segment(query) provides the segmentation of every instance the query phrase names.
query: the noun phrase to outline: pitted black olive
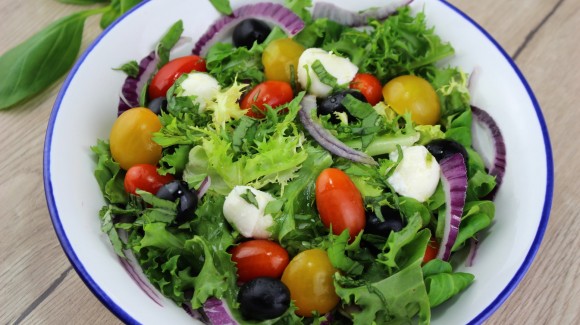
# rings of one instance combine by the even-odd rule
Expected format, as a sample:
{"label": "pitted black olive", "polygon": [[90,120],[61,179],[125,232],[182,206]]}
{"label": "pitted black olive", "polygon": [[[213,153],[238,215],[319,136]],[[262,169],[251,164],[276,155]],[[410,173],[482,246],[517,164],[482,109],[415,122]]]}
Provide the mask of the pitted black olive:
{"label": "pitted black olive", "polygon": [[167,105],[168,103],[166,97],[159,97],[150,101],[148,108],[154,113],[158,115],[160,115],[162,111],[167,111]]}
{"label": "pitted black olive", "polygon": [[262,21],[254,19],[246,19],[237,25],[234,30],[233,35],[233,40],[234,46],[238,47],[242,47],[251,48],[256,41],[259,44],[263,42],[267,38],[271,31],[271,28],[267,24]]}
{"label": "pitted black olive", "polygon": [[240,310],[243,317],[249,320],[259,320],[257,321],[272,319],[276,318],[284,314],[290,305],[290,292],[284,283],[277,279],[265,277],[258,277],[244,284],[240,289],[238,296],[238,301],[240,304]]}
{"label": "pitted black olive", "polygon": [[398,232],[404,227],[404,223],[398,211],[387,206],[381,206],[381,213],[385,221],[381,221],[377,216],[375,212],[366,210],[366,218],[365,233],[370,234],[378,235],[384,237],[388,237],[391,231]]}
{"label": "pitted black olive", "polygon": [[180,222],[186,221],[192,214],[197,207],[198,200],[196,191],[192,189],[189,189],[188,184],[184,181],[178,180],[174,180],[161,187],[156,194],[156,196],[164,200],[175,201],[179,198],[179,204],[177,207],[177,221]]}
{"label": "pitted black olive", "polygon": [[355,90],[350,89],[342,91],[332,94],[318,102],[317,113],[319,115],[331,115],[330,120],[333,123],[339,123],[339,119],[332,113],[336,112],[346,112],[350,120],[353,118],[348,112],[346,108],[342,103],[345,97],[350,94],[355,98],[366,103],[367,101],[363,94]]}
{"label": "pitted black olive", "polygon": [[453,140],[443,139],[437,139],[432,141],[425,146],[430,153],[434,156],[437,161],[440,161],[454,154],[460,153],[463,157],[467,166],[468,155],[466,150],[463,145]]}

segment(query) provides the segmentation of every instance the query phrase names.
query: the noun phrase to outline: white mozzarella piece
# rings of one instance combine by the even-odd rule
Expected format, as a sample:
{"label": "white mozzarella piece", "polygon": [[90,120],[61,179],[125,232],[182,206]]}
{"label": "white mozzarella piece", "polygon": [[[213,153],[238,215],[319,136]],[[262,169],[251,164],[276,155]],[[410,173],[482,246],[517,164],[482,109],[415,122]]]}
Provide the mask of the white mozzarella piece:
{"label": "white mozzarella piece", "polygon": [[218,81],[213,77],[207,73],[194,71],[188,74],[186,79],[183,80],[179,86],[177,96],[196,96],[195,100],[199,105],[199,112],[204,112],[208,102],[214,100],[220,89]]}
{"label": "white mozzarella piece", "polygon": [[[432,196],[436,189],[440,178],[440,166],[436,160],[423,145],[416,146],[406,147],[402,149],[403,158],[392,175],[387,180],[396,192],[401,195],[413,198],[423,203]],[[390,159],[394,161],[398,161],[398,152],[395,151],[390,154]]]}
{"label": "white mozzarella piece", "polygon": [[[269,230],[274,224],[273,217],[269,214],[265,215],[264,211],[267,204],[271,201],[275,200],[270,194],[253,188],[249,186],[236,186],[226,197],[223,207],[223,212],[226,219],[241,235],[247,238],[266,239],[272,236]],[[248,201],[243,197],[249,189],[256,199],[258,207]]]}
{"label": "white mozzarella piece", "polygon": [[317,48],[309,48],[303,52],[299,59],[298,65],[298,80],[304,90],[305,88],[309,93],[318,97],[326,97],[332,92],[332,87],[321,82],[316,73],[312,70],[311,66],[315,61],[319,60],[329,74],[337,79],[337,84],[341,85],[349,83],[353,80],[358,70],[357,66],[351,63],[349,59],[340,57]]}

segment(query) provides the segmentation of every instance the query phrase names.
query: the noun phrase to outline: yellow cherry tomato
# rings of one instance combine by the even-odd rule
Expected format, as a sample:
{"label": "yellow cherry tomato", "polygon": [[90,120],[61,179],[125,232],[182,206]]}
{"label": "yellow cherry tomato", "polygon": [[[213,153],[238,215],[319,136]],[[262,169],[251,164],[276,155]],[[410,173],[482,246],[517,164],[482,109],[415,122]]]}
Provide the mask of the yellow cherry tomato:
{"label": "yellow cherry tomato", "polygon": [[420,77],[411,75],[403,75],[395,78],[391,80],[384,86],[382,91],[385,103],[387,104],[400,115],[410,112],[412,120],[419,125],[432,125],[437,124],[440,118],[440,106],[439,99],[434,89],[428,81]]}
{"label": "yellow cherry tomato", "polygon": [[320,249],[312,249],[301,252],[292,259],[286,268],[282,276],[282,282],[287,286],[290,291],[291,298],[294,302],[297,308],[296,313],[300,316],[307,317],[311,317],[314,311],[321,315],[325,314],[334,308],[339,303],[339,298],[335,291],[332,275],[337,271],[332,265],[326,252]]}
{"label": "yellow cherry tomato", "polygon": [[266,79],[269,80],[284,81],[290,83],[292,82],[292,75],[297,76],[298,60],[305,48],[301,45],[293,40],[288,38],[274,40],[265,48],[262,57],[262,62],[264,66],[264,70]]}
{"label": "yellow cherry tomato", "polygon": [[137,164],[147,164],[156,165],[160,159],[162,148],[152,140],[152,134],[160,130],[162,125],[157,115],[147,108],[139,107],[130,109],[121,114],[114,123],[109,137],[111,153],[114,160],[120,164],[121,168],[127,170],[131,167]]}

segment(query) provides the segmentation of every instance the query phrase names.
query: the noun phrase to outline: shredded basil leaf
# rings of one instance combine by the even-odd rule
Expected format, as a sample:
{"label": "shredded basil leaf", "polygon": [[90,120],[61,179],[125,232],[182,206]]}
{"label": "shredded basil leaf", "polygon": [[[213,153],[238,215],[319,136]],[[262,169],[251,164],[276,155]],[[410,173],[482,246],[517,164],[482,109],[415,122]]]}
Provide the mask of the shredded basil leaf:
{"label": "shredded basil leaf", "polygon": [[313,62],[311,66],[312,70],[318,77],[321,82],[333,88],[335,88],[338,86],[337,79],[328,72],[320,61],[321,60],[317,60]]}

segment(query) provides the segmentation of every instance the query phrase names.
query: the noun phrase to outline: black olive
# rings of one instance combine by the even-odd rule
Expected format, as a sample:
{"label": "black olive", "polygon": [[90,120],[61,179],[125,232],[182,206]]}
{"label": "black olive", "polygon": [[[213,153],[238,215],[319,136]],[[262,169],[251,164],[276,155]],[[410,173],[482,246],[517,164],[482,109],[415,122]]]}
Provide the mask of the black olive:
{"label": "black olive", "polygon": [[271,31],[271,28],[267,24],[262,21],[254,19],[246,19],[240,23],[236,26],[233,32],[233,40],[234,46],[239,47],[245,47],[249,49],[253,46],[254,42],[261,43],[267,38]]}
{"label": "black olive", "polygon": [[249,320],[265,320],[277,318],[286,312],[290,305],[290,292],[284,283],[277,279],[265,277],[258,277],[244,284],[240,289],[238,296],[238,301],[240,304],[240,310],[243,317]]}
{"label": "black olive", "polygon": [[366,218],[365,233],[370,234],[378,235],[384,237],[388,237],[391,231],[398,232],[405,226],[398,211],[387,206],[381,206],[381,213],[385,221],[381,221],[373,211],[366,211]]}
{"label": "black olive", "polygon": [[434,156],[437,161],[440,161],[454,154],[460,153],[463,157],[467,166],[468,155],[465,148],[459,143],[453,140],[443,139],[437,139],[432,141],[425,146],[430,153]]}
{"label": "black olive", "polygon": [[317,112],[318,115],[331,115],[330,120],[333,123],[339,123],[339,119],[335,116],[334,112],[346,112],[349,118],[350,119],[354,118],[349,113],[344,105],[342,105],[342,102],[346,96],[350,94],[355,98],[364,102],[368,102],[364,96],[361,92],[354,90],[349,89],[347,90],[341,91],[333,94],[323,99],[318,103]]}
{"label": "black olive", "polygon": [[180,200],[177,209],[177,221],[180,222],[186,221],[188,218],[197,207],[198,200],[196,191],[189,189],[188,185],[185,181],[175,180],[164,185],[157,191],[156,196],[162,199],[172,201]]}
{"label": "black olive", "polygon": [[167,111],[167,102],[168,104],[166,97],[159,97],[150,101],[148,108],[153,112],[158,115],[160,115],[162,111]]}

